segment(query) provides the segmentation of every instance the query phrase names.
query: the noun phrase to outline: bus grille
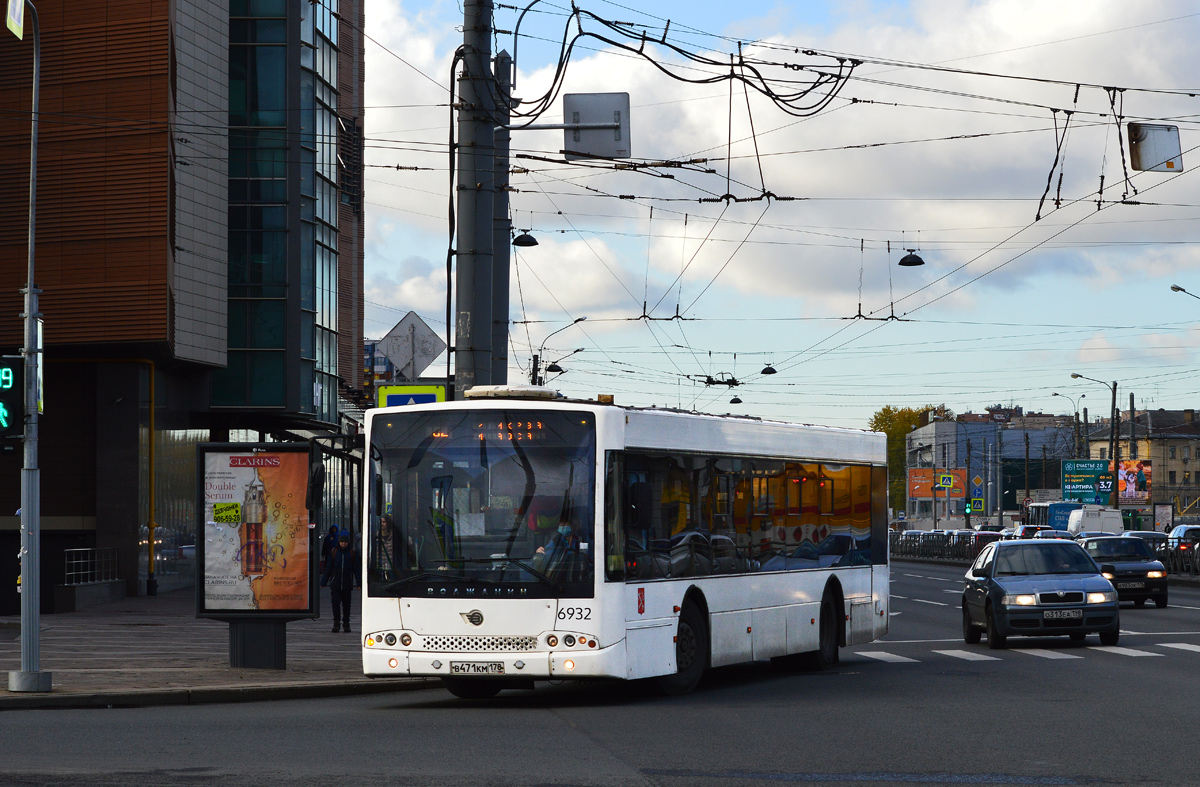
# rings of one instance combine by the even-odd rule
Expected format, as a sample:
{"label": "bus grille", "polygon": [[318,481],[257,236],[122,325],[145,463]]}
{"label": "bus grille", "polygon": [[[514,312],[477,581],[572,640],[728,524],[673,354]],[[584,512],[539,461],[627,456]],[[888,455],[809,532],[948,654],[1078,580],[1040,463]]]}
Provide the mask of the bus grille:
{"label": "bus grille", "polygon": [[454,652],[513,652],[534,650],[537,644],[537,638],[532,636],[503,636],[464,635],[460,636],[428,636],[423,638],[424,649],[433,651]]}

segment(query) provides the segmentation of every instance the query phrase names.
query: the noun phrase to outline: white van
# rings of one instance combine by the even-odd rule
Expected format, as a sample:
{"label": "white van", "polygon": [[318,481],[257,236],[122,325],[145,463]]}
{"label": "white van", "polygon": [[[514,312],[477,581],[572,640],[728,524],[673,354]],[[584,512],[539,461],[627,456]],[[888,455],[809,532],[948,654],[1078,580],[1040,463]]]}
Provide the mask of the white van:
{"label": "white van", "polygon": [[1076,536],[1081,532],[1101,532],[1119,536],[1124,532],[1123,519],[1120,511],[1096,505],[1084,505],[1081,509],[1070,511],[1067,528],[1069,533]]}

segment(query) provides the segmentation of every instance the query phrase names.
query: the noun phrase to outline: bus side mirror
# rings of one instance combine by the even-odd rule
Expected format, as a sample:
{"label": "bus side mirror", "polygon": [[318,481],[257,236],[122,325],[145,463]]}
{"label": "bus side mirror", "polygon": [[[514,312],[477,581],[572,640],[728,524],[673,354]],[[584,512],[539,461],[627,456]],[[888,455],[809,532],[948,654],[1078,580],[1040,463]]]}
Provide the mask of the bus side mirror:
{"label": "bus side mirror", "polygon": [[651,484],[647,482],[635,482],[629,486],[624,527],[629,530],[639,530],[648,529],[651,524],[651,515],[652,499]]}
{"label": "bus side mirror", "polygon": [[322,509],[325,480],[325,468],[323,463],[319,460],[310,464],[307,490],[306,495],[306,507],[311,511],[318,511]]}

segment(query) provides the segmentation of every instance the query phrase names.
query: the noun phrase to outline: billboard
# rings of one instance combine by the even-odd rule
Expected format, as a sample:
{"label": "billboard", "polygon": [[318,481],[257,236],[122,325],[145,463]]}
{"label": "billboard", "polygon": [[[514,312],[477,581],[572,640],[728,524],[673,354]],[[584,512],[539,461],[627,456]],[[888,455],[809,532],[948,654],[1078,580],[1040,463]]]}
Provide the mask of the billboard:
{"label": "billboard", "polygon": [[1108,505],[1112,490],[1112,480],[1109,472],[1110,464],[1108,460],[1062,460],[1062,500],[1093,504]]}
{"label": "billboard", "polygon": [[1120,506],[1149,506],[1151,494],[1151,460],[1147,459],[1143,460],[1133,459],[1119,461],[1120,466],[1117,473],[1118,483],[1118,498]]}
{"label": "billboard", "polygon": [[944,476],[951,476],[952,484],[949,489],[941,488],[936,489],[937,498],[942,499],[948,497],[952,499],[961,499],[966,497],[966,471],[962,468],[940,468],[936,470],[929,468],[908,468],[908,499],[932,499],[934,480]]}
{"label": "billboard", "polygon": [[201,444],[198,448],[198,544],[198,614],[219,617],[304,617],[315,614],[313,586],[313,532],[306,506],[309,460],[308,445],[260,444]]}

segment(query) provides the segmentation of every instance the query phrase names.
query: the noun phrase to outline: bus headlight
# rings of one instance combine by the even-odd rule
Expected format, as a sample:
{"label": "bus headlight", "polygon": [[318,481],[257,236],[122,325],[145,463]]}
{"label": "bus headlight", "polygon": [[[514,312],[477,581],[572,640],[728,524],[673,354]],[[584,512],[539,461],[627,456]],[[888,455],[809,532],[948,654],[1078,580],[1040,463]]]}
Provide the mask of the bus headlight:
{"label": "bus headlight", "polygon": [[412,644],[412,639],[411,635],[407,633],[403,633],[400,637],[400,642],[403,646],[407,647]]}
{"label": "bus headlight", "polygon": [[563,664],[565,670],[569,671],[573,671],[575,667],[575,661],[568,659]]}
{"label": "bus headlight", "polygon": [[558,644],[558,637],[554,635],[549,635],[546,640],[548,646],[552,648],[556,647]]}
{"label": "bus headlight", "polygon": [[385,643],[389,646],[394,646],[396,643],[396,636],[391,633],[387,633],[384,638]]}

